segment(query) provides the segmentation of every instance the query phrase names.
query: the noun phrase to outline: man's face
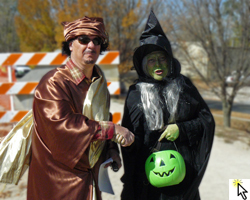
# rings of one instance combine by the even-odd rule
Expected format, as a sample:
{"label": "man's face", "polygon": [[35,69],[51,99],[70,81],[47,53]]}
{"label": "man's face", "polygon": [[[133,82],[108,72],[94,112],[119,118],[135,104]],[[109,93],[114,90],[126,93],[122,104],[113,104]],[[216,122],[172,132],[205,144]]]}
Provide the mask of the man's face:
{"label": "man's face", "polygon": [[101,45],[96,42],[98,37],[96,36],[79,36],[77,40],[76,38],[70,45],[71,54],[71,58],[78,64],[83,65],[83,66],[91,64],[91,65],[95,64],[99,56],[100,52]]}
{"label": "man's face", "polygon": [[149,75],[156,80],[160,81],[167,76],[169,68],[168,70],[168,66],[167,58],[166,54],[162,51],[156,51],[151,53],[146,56],[147,60],[147,65],[146,69],[147,69]]}

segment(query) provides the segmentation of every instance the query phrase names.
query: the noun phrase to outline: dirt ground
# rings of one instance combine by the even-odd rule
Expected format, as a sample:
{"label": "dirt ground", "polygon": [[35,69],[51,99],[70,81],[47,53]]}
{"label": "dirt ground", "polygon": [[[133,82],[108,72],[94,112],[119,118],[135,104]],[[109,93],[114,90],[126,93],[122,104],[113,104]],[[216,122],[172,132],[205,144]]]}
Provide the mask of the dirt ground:
{"label": "dirt ground", "polygon": [[[230,128],[226,128],[216,125],[216,134],[214,140],[213,147],[209,163],[204,177],[200,186],[200,195],[202,200],[212,200],[210,199],[222,200],[229,199],[229,179],[250,179],[250,133]],[[13,185],[0,183],[0,199],[15,200],[22,200],[26,199],[28,170],[21,179],[18,185]],[[120,182],[120,178],[124,172],[122,167],[117,173],[113,172],[110,168],[108,172],[115,194],[116,195],[111,195],[103,192],[103,200],[119,200],[122,187],[122,183]],[[117,100],[113,100],[111,103],[111,111],[123,111],[123,105],[121,101]],[[0,133],[5,129],[0,126]],[[6,129],[10,129],[12,127],[6,125]],[[249,193],[245,194],[249,196]]]}

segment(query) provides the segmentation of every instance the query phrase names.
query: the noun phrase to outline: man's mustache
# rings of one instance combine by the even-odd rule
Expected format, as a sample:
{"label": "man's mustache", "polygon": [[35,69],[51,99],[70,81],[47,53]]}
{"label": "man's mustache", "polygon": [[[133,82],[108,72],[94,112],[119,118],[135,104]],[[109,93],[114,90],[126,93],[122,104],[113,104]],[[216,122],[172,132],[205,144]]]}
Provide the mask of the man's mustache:
{"label": "man's mustache", "polygon": [[85,50],[83,54],[92,53],[96,54],[96,51],[94,50],[86,50],[86,52]]}

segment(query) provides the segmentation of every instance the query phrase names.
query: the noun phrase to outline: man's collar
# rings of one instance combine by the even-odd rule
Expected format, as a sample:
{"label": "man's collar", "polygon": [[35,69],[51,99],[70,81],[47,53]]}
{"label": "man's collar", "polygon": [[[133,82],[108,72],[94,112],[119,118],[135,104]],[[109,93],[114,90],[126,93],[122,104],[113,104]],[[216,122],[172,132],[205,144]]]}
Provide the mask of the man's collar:
{"label": "man's collar", "polygon": [[96,70],[95,71],[95,66],[93,70],[92,80],[89,80],[85,75],[73,62],[69,57],[66,63],[66,65],[70,71],[71,74],[77,86],[82,80],[85,80],[88,85],[89,85],[93,82],[100,77],[100,76]]}

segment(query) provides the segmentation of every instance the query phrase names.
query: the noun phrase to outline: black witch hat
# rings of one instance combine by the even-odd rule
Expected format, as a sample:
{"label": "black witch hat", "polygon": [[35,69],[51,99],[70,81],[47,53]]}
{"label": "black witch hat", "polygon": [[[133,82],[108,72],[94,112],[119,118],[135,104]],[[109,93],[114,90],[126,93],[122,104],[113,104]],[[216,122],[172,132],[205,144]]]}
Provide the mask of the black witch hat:
{"label": "black witch hat", "polygon": [[174,58],[173,57],[172,51],[170,43],[163,30],[153,11],[151,10],[150,14],[147,21],[145,29],[142,33],[142,34],[140,38],[140,46],[136,48],[133,57],[134,66],[139,76],[139,77],[143,77],[148,78],[146,74],[143,72],[142,67],[142,61],[145,56],[150,53],[154,51],[165,51],[167,54],[171,59],[170,76],[175,76],[180,73],[180,65],[178,61]]}

